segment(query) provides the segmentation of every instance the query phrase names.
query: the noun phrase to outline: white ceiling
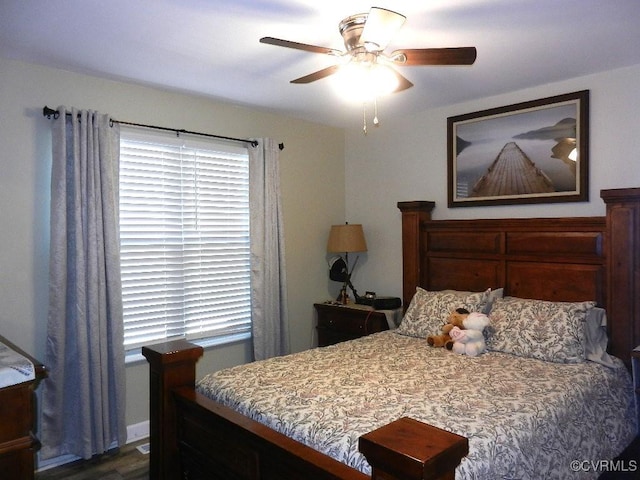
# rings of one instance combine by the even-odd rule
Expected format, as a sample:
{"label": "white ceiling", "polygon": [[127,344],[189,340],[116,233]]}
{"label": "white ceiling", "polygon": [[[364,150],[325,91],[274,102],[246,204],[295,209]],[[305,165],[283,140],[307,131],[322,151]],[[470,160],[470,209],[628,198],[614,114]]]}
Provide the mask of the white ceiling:
{"label": "white ceiling", "polygon": [[337,97],[328,78],[306,85],[289,84],[291,80],[333,64],[335,59],[328,56],[262,44],[258,38],[269,36],[344,50],[337,23],[349,15],[368,11],[371,6],[387,8],[407,15],[407,21],[387,49],[475,46],[479,52],[474,66],[397,67],[415,86],[379,101],[386,118],[640,63],[640,0],[433,0],[427,1],[257,0],[0,0],[0,56],[115,79],[135,82],[203,95],[219,100],[266,109],[335,126],[350,126],[362,116],[361,108]]}

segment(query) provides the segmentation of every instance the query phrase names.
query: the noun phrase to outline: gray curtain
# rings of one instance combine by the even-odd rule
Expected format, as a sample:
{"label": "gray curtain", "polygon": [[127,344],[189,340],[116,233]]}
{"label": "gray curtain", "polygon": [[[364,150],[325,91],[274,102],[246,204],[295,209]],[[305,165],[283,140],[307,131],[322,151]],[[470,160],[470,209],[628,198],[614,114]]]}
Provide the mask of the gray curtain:
{"label": "gray curtain", "polygon": [[249,147],[250,163],[249,171],[250,183],[251,284],[252,294],[252,330],[254,359],[259,360],[285,354],[290,352],[287,308],[284,239],[279,179],[279,159],[280,149],[273,139],[259,139],[256,147]]}
{"label": "gray curtain", "polygon": [[49,290],[50,298],[46,352],[46,365],[50,374],[43,384],[42,459],[68,454],[88,458],[126,442],[124,353],[119,248],[118,192],[119,126],[111,123],[108,116],[86,111],[71,110],[68,116],[65,107],[58,107],[59,117],[53,120],[52,147],[50,277]]}

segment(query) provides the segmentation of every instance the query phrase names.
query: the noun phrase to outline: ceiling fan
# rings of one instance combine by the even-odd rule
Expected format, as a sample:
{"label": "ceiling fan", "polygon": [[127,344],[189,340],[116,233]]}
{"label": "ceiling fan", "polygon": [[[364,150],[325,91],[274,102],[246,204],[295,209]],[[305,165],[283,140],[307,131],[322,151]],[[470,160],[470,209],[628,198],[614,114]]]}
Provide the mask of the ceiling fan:
{"label": "ceiling fan", "polygon": [[455,65],[470,65],[474,63],[477,53],[475,47],[406,49],[395,50],[388,54],[383,52],[393,37],[403,24],[406,16],[384,8],[372,7],[369,12],[350,16],[339,22],[339,30],[344,40],[345,51],[270,37],[262,37],[259,42],[267,44],[334,56],[346,60],[291,81],[295,84],[306,84],[322,79],[339,72],[342,66],[348,63],[369,66],[384,65],[393,75],[394,85],[390,92],[397,92],[410,88],[414,84],[390,66]]}

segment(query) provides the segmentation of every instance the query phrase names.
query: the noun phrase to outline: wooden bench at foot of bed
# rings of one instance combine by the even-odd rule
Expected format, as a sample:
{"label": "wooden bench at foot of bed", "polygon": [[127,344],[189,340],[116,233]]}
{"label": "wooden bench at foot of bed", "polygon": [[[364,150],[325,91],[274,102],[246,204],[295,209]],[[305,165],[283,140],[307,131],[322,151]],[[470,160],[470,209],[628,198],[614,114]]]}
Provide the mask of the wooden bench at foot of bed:
{"label": "wooden bench at foot of bed", "polygon": [[195,365],[203,352],[203,348],[181,340],[143,347],[143,354],[150,364],[150,411],[151,429],[150,478],[166,480],[181,479],[259,480],[294,479],[314,480],[329,479],[352,480],[411,480],[430,479],[453,480],[455,469],[468,451],[468,439],[408,418],[402,418],[360,437],[359,448],[372,467],[373,472],[371,478],[354,469],[211,400],[195,392]]}

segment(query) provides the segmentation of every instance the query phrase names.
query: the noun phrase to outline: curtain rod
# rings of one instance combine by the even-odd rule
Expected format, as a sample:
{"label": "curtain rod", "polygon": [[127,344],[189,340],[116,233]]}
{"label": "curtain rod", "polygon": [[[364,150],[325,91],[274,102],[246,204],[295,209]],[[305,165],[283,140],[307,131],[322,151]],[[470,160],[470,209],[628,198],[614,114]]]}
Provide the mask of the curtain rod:
{"label": "curtain rod", "polygon": [[[115,119],[111,121],[124,125],[134,126],[166,131],[175,132],[178,136],[180,133],[189,134],[202,136],[221,139],[231,141],[251,144],[255,148],[259,143],[255,140],[244,139],[205,133],[190,131],[183,129],[176,129],[165,127],[129,122],[116,120]],[[46,116],[49,120],[52,116],[57,119],[60,113],[56,110],[52,109],[47,106],[43,106],[43,116]],[[280,142],[279,147],[280,151],[284,149],[284,144]],[[64,114],[70,115],[69,111]]]}

